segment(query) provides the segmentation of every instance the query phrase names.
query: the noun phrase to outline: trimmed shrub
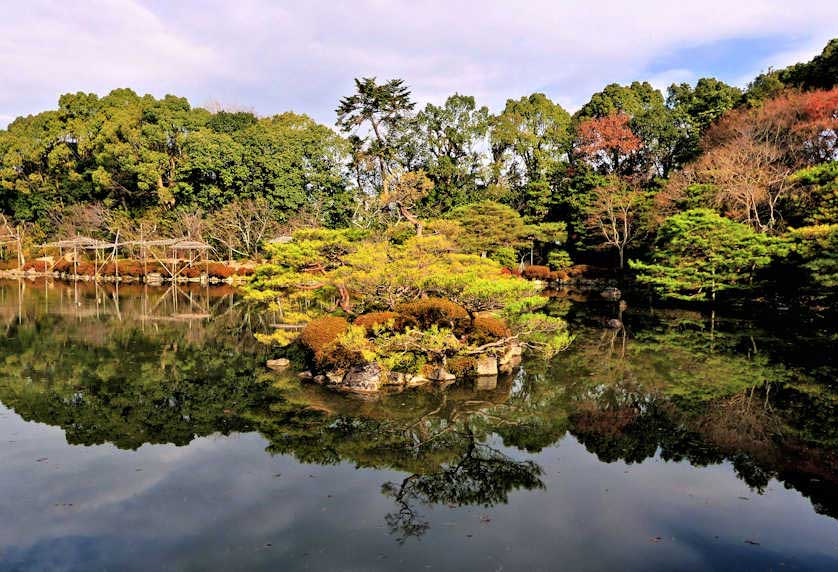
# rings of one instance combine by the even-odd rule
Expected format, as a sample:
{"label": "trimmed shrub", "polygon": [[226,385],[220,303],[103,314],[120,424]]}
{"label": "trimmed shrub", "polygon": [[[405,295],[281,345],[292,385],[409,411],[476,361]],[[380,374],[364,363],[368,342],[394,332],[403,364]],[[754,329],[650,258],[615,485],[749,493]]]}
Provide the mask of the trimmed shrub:
{"label": "trimmed shrub", "polygon": [[50,270],[50,263],[46,261],[42,260],[35,260],[26,263],[22,266],[22,270],[26,271],[45,272]]}
{"label": "trimmed shrub", "polygon": [[522,273],[524,277],[532,280],[537,279],[539,280],[548,281],[552,279],[552,274],[550,268],[546,266],[535,265],[531,265],[524,268],[523,273]]}
{"label": "trimmed shrub", "polygon": [[467,320],[469,316],[465,308],[450,300],[439,298],[428,298],[400,304],[396,307],[397,312],[414,319],[422,329],[427,329],[434,325],[451,327],[453,328]]}
{"label": "trimmed shrub", "polygon": [[591,266],[581,264],[573,266],[567,270],[569,276],[573,278],[580,277],[591,271]]}
{"label": "trimmed shrub", "polygon": [[476,345],[480,345],[492,342],[507,337],[511,334],[509,327],[504,320],[493,316],[479,316],[474,319],[471,332],[469,334],[469,340]]}
{"label": "trimmed shrub", "polygon": [[144,275],[144,272],[142,263],[135,260],[127,260],[119,262],[119,271],[121,275],[131,276],[136,277],[140,277]]}
{"label": "trimmed shrub", "polygon": [[349,324],[344,318],[332,316],[327,316],[310,321],[303,330],[300,336],[300,340],[303,345],[312,351],[318,361],[322,361],[326,354],[327,347],[333,342],[348,328]]}
{"label": "trimmed shrub", "polygon": [[233,275],[235,271],[233,268],[225,264],[217,262],[211,262],[202,267],[206,272],[208,276],[221,279],[225,279]]}
{"label": "trimmed shrub", "polygon": [[184,268],[179,271],[180,276],[184,276],[188,278],[200,278],[204,273],[203,267],[193,266],[188,267]]}
{"label": "trimmed shrub", "polygon": [[234,273],[239,276],[251,276],[255,273],[255,269],[251,267],[239,267],[234,270]]}
{"label": "trimmed shrub", "polygon": [[373,312],[361,315],[354,320],[355,325],[364,327],[368,334],[373,332],[375,326],[381,326],[385,325],[392,320],[393,326],[387,330],[394,331],[402,331],[410,324],[411,320],[395,312],[390,312],[385,311],[381,312]]}

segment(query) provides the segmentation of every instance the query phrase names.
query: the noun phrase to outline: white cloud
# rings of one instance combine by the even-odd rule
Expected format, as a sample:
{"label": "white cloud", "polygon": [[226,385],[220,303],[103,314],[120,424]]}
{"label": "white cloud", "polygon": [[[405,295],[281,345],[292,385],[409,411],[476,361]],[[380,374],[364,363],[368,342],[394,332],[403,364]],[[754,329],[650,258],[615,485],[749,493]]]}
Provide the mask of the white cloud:
{"label": "white cloud", "polygon": [[58,93],[75,90],[102,91],[128,85],[140,91],[183,93],[196,103],[214,99],[254,107],[263,114],[292,108],[331,123],[337,99],[351,91],[354,76],[402,77],[408,81],[419,101],[439,101],[452,92],[471,93],[497,110],[506,99],[539,90],[573,108],[608,82],[651,78],[661,85],[671,77],[692,78],[688,65],[678,62],[672,71],[648,73],[655,61],[684,49],[732,39],[781,37],[810,55],[815,44],[823,44],[838,20],[838,3],[826,0],[797,4],[781,0],[711,0],[674,3],[669,0],[604,0],[596,3],[544,0],[511,3],[505,0],[325,1],[308,2],[259,0],[221,1],[99,0],[77,3],[36,0],[10,8],[0,22],[0,114],[9,116],[53,106]]}
{"label": "white cloud", "polygon": [[225,63],[211,44],[191,42],[175,29],[167,25],[153,12],[130,0],[98,0],[75,3],[45,0],[24,2],[8,10],[0,22],[0,114],[6,116],[26,111],[35,112],[41,109],[37,104],[53,106],[59,94],[70,91],[104,91],[119,86],[135,86],[139,89],[166,91],[210,78]]}

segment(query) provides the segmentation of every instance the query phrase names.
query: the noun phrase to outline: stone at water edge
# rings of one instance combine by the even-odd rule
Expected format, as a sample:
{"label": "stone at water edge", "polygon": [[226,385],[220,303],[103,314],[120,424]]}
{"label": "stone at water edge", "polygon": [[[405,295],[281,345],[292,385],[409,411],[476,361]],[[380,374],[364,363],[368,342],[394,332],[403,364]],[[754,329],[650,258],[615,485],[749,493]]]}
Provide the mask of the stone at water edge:
{"label": "stone at water edge", "polygon": [[427,377],[432,380],[444,382],[448,381],[452,381],[456,380],[456,376],[448,371],[443,367],[440,367],[433,370]]}
{"label": "stone at water edge", "polygon": [[428,384],[432,381],[426,377],[419,375],[413,375],[407,380],[406,387],[417,387]]}
{"label": "stone at water edge", "polygon": [[423,376],[409,373],[397,372],[389,372],[385,379],[383,380],[382,385],[401,387],[416,387],[430,383],[431,380]]}
{"label": "stone at water edge", "polygon": [[390,386],[402,387],[406,385],[410,376],[409,374],[398,372],[389,372],[385,379],[383,380],[383,384]]}
{"label": "stone at water edge", "polygon": [[498,362],[496,357],[491,355],[482,355],[477,358],[476,369],[477,376],[496,376],[498,373]]}
{"label": "stone at water edge", "polygon": [[312,380],[313,378],[313,374],[309,371],[302,371],[297,374],[297,377],[302,380]]}
{"label": "stone at water edge", "polygon": [[382,371],[379,365],[375,363],[371,363],[360,366],[353,366],[343,377],[340,383],[337,384],[343,389],[359,392],[376,392],[380,390],[383,383]]}
{"label": "stone at water edge", "polygon": [[269,359],[266,363],[266,367],[275,371],[281,371],[288,368],[290,365],[290,361],[286,358],[280,358],[276,359]]}

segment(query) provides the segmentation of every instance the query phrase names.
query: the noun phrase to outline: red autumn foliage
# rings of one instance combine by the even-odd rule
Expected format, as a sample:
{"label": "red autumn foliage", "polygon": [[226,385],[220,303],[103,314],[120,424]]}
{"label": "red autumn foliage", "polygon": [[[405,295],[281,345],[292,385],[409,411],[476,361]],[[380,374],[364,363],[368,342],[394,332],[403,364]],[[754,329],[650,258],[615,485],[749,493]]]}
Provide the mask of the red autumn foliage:
{"label": "red autumn foliage", "polygon": [[838,148],[836,137],[838,130],[838,88],[808,92],[788,92],[765,102],[759,107],[751,109],[741,109],[729,112],[707,131],[701,142],[705,152],[729,144],[740,144],[743,139],[777,148],[782,156],[782,161],[790,167],[799,168],[835,159]]}
{"label": "red autumn foliage", "polygon": [[339,367],[350,365],[360,357],[353,353],[348,352],[332,343],[348,328],[348,323],[344,318],[332,316],[326,316],[312,321],[305,327],[300,336],[300,340],[303,345],[312,351],[318,364]]}
{"label": "red autumn foliage", "polygon": [[179,271],[180,276],[184,276],[188,278],[200,278],[204,272],[204,270],[202,267],[194,266],[189,266],[191,267],[184,268]]}
{"label": "red autumn foliage", "polygon": [[553,274],[549,267],[538,265],[531,265],[526,267],[525,267],[522,274],[526,278],[533,280],[538,280],[551,281]]}
{"label": "red autumn foliage", "polygon": [[156,269],[156,266],[152,266],[146,265],[145,270],[141,262],[133,260],[127,260],[125,261],[120,261],[118,267],[120,276],[131,276],[136,278],[144,276],[146,272],[153,272],[152,267]]}
{"label": "red autumn foliage", "polygon": [[[92,276],[98,273],[99,276],[128,276],[139,278],[151,273],[160,273],[168,277],[168,272],[159,262],[153,261],[144,262],[135,259],[120,260],[116,263],[112,261],[105,263],[96,263],[89,261],[81,260],[76,264],[61,257],[51,269],[57,272]],[[244,267],[234,268],[226,264],[218,262],[211,262],[207,264],[196,264],[190,267],[180,269],[179,275],[191,278],[197,278],[206,273],[211,277],[224,279],[234,275],[245,276],[253,275],[254,271],[252,267]],[[34,264],[42,261],[36,261],[27,265],[26,269],[35,269]],[[16,260],[13,265],[16,269]]]}
{"label": "red autumn foliage", "polygon": [[46,261],[42,260],[34,260],[24,264],[21,269],[25,271],[46,272],[50,270],[50,263]]}
{"label": "red autumn foliage", "polygon": [[202,267],[202,271],[205,271],[208,276],[216,278],[224,279],[231,276],[236,272],[233,268],[225,264],[216,262],[211,262]]}
{"label": "red autumn foliage", "polygon": [[622,112],[604,117],[587,119],[579,124],[577,132],[577,152],[587,161],[594,166],[612,173],[620,172],[628,158],[642,148],[642,142],[632,131],[629,125],[630,117]]}
{"label": "red autumn foliage", "polygon": [[786,92],[756,108],[735,110],[728,113],[709,129],[702,140],[703,155],[670,180],[670,184],[655,200],[659,218],[669,215],[688,194],[689,190],[706,186],[704,200],[727,217],[749,224],[757,231],[772,231],[787,215],[781,211],[785,198],[795,187],[789,177],[795,170],[834,160],[838,157],[838,87],[828,91]]}

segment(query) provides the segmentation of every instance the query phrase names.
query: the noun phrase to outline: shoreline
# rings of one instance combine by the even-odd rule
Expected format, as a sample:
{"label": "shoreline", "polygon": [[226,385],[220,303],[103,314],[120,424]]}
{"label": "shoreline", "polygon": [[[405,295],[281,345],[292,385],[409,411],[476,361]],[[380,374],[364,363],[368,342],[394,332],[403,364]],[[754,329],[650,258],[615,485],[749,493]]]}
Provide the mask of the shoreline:
{"label": "shoreline", "polygon": [[16,269],[12,270],[0,270],[0,279],[12,279],[10,280],[49,278],[70,282],[138,283],[145,283],[151,285],[176,282],[177,283],[226,284],[235,286],[246,283],[250,276],[238,275],[233,275],[226,278],[221,278],[204,274],[199,277],[175,276],[167,276],[157,273],[151,273],[144,276],[122,275],[102,275],[74,274],[55,271],[41,271],[29,270],[23,271]]}

